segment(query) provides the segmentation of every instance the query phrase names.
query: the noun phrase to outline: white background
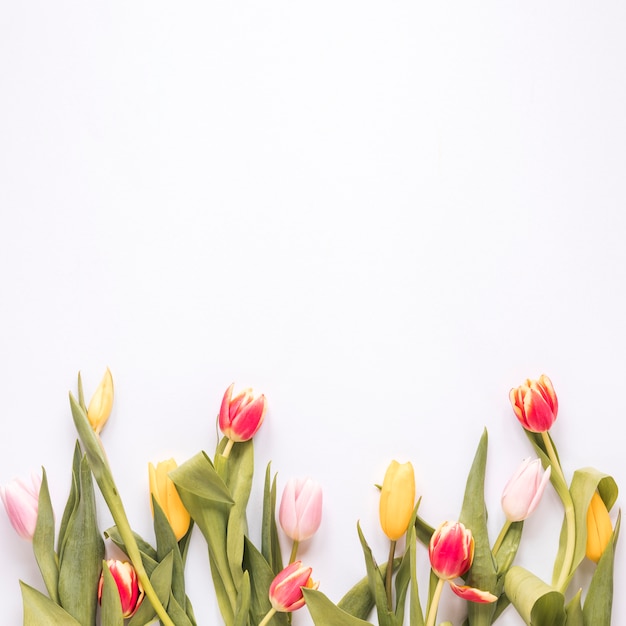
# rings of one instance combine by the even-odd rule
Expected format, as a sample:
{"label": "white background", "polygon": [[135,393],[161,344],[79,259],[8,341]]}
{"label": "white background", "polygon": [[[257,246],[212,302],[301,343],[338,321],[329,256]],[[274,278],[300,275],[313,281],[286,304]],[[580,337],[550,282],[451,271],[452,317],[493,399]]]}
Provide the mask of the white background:
{"label": "white background", "polygon": [[[578,467],[592,464],[626,485],[623,426],[626,361],[625,239],[626,91],[626,5],[620,2],[221,2],[5,2],[0,9],[0,311],[0,483],[45,465],[58,520],[67,498],[74,434],[67,398],[81,370],[88,397],[109,365],[116,383],[115,409],[102,436],[134,527],[150,539],[147,463],[175,456],[179,463],[202,449],[214,454],[216,415],[223,392],[233,380],[266,393],[271,408],[256,441],[257,475],[249,511],[252,536],[258,538],[261,478],[270,459],[281,489],[288,477],[311,475],[324,485],[325,510],[321,530],[301,551],[324,592],[336,601],[366,572],[356,532],[357,519],[381,562],[388,548],[378,524],[376,488],[391,458],[414,463],[423,516],[433,524],[458,517],[466,475],[484,426],[490,434],[487,497],[493,542],[503,520],[499,499],[503,485],[530,447],[507,402],[509,389],[544,372],[552,378],[562,407],[553,431],[568,477]],[[42,588],[29,542],[17,539],[4,513],[0,517],[2,623],[22,623],[18,578]],[[518,562],[549,580],[561,519],[560,503],[550,487],[538,511],[527,523]],[[188,591],[201,626],[218,622],[203,538],[197,533],[188,559]],[[459,621],[462,609],[447,590],[439,617]],[[617,547],[616,588],[624,588],[624,540]],[[620,592],[615,595],[614,624],[626,622],[626,604]],[[311,624],[305,609],[294,616],[294,626]],[[427,552],[419,550],[419,571],[427,573]],[[522,623],[508,610],[502,626]],[[111,518],[101,505],[101,526],[107,528]]]}

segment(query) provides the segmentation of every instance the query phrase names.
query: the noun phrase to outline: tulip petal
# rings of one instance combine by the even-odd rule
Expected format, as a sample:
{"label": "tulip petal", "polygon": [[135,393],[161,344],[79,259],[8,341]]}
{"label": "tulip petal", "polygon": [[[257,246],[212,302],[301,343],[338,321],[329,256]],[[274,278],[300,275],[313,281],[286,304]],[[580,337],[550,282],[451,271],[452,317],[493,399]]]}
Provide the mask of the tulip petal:
{"label": "tulip petal", "polygon": [[489,592],[468,586],[460,586],[450,581],[448,581],[453,592],[462,599],[478,603],[491,603],[497,601],[497,597]]}

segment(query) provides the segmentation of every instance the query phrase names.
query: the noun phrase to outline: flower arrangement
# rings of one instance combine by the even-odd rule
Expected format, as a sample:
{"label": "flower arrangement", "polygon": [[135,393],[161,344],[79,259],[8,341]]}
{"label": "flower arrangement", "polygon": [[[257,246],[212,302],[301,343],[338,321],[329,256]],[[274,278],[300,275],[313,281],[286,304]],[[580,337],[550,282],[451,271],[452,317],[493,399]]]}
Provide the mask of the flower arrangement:
{"label": "flower arrangement", "polygon": [[[501,504],[506,520],[495,542],[490,542],[484,491],[488,442],[487,431],[482,433],[470,471],[458,520],[446,520],[434,527],[420,516],[412,463],[390,462],[380,487],[379,513],[381,530],[390,542],[386,561],[379,565],[358,523],[357,530],[364,554],[365,572],[337,603],[330,600],[313,576],[312,568],[298,560],[299,544],[314,536],[322,520],[322,489],[312,478],[288,480],[277,508],[276,478],[268,464],[265,472],[260,546],[255,545],[248,536],[247,506],[254,472],[253,437],[264,422],[268,401],[248,388],[236,394],[232,384],[224,394],[217,420],[222,437],[212,458],[202,450],[179,466],[172,459],[148,466],[155,539],[154,546],[134,532],[125,512],[101,436],[113,407],[113,379],[108,369],[87,406],[79,374],[77,397],[70,393],[70,408],[78,436],[71,467],[71,489],[57,530],[45,470],[27,482],[17,478],[0,489],[0,494],[10,520],[18,534],[31,542],[47,594],[21,581],[25,625],[142,626],[159,621],[164,626],[196,626],[194,612],[185,588],[185,567],[190,537],[197,527],[206,542],[216,600],[225,626],[289,626],[291,613],[306,606],[316,626],[367,626],[375,614],[379,626],[435,626],[440,599],[447,587],[468,604],[464,626],[492,625],[511,604],[528,626],[608,626],[611,622],[614,556],[621,516],[610,517],[619,492],[613,478],[589,466],[576,470],[568,482],[550,431],[558,413],[558,399],[548,376],[526,381],[509,393],[513,410],[537,457],[525,459],[503,488]],[[563,505],[563,524],[550,582],[515,564],[525,520],[535,511],[550,483]],[[94,479],[115,523],[103,532],[97,526]],[[570,590],[573,577],[586,558],[595,564],[586,589]],[[430,572],[429,588],[424,592],[418,586],[418,550],[427,549]],[[283,560],[278,529],[293,542],[287,563]],[[113,544],[128,557],[123,560],[107,558],[107,544]]]}

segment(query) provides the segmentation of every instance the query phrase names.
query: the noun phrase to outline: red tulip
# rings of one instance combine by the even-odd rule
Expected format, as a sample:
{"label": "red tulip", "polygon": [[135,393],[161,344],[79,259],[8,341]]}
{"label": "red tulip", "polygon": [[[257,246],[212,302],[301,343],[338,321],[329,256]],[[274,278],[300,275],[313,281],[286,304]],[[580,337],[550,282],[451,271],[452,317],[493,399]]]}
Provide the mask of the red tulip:
{"label": "red tulip", "polygon": [[304,606],[305,602],[303,595],[302,588],[318,589],[319,584],[311,579],[312,568],[308,567],[304,567],[300,561],[296,561],[283,569],[275,578],[270,585],[269,594],[270,601],[274,611],[285,612],[292,612]]}
{"label": "red tulip", "polygon": [[[144,591],[134,568],[130,563],[113,559],[109,559],[106,563],[109,570],[113,577],[117,586],[120,598],[123,616],[125,618],[132,617],[142,602],[144,595]],[[104,579],[103,573],[100,578],[98,589],[98,598],[101,602]]]}
{"label": "red tulip", "polygon": [[223,398],[219,415],[219,426],[224,435],[233,442],[242,442],[251,439],[259,429],[263,421],[267,406],[265,395],[254,396],[252,389],[245,389],[233,398],[232,396],[234,385],[233,383],[226,391]]}
{"label": "red tulip", "polygon": [[557,417],[558,409],[558,401],[550,379],[545,375],[541,375],[537,381],[528,379],[520,386],[510,391],[509,397],[517,418],[525,429],[532,432],[541,433],[549,430]]}

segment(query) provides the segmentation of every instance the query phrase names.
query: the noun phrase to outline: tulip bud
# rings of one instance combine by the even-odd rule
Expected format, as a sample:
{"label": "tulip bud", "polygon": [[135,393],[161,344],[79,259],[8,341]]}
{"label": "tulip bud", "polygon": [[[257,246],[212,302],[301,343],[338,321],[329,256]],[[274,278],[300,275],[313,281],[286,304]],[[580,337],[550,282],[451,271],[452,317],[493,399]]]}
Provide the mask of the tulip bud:
{"label": "tulip bud", "polygon": [[156,469],[152,463],[149,463],[149,477],[150,491],[155,500],[163,511],[173,531],[178,542],[187,532],[190,524],[190,515],[184,506],[173,482],[168,475],[172,470],[176,469],[177,465],[174,459],[169,460],[157,463]]}
{"label": "tulip bud", "polygon": [[254,396],[252,389],[245,389],[233,398],[232,396],[234,383],[225,392],[222,402],[219,415],[219,426],[224,435],[233,442],[242,442],[251,439],[259,429],[263,421],[267,407],[265,395]]}
{"label": "tulip bud", "polygon": [[462,576],[471,566],[474,553],[474,541],[471,531],[459,522],[454,522],[445,521],[432,535],[429,546],[429,555],[432,569],[440,579],[449,580]]}
{"label": "tulip bud", "polygon": [[309,567],[304,567],[300,561],[295,561],[280,572],[273,580],[270,586],[269,593],[269,598],[272,606],[275,611],[284,612],[292,612],[304,606],[305,602],[303,595],[302,588],[318,589],[319,582],[314,582],[311,577],[312,569]]}
{"label": "tulip bud", "polygon": [[294,541],[300,542],[309,538],[317,531],[321,522],[322,510],[322,490],[320,485],[310,478],[302,479],[291,478],[287,483],[283,492],[279,510],[279,522],[286,535]]}
{"label": "tulip bud", "polygon": [[384,479],[380,495],[379,513],[381,526],[384,532],[390,540],[396,541],[406,532],[413,512],[415,497],[415,480],[413,467],[410,462],[401,464],[394,460],[388,467]]}
{"label": "tulip bud", "polygon": [[87,411],[87,416],[90,423],[97,435],[101,432],[109,417],[112,409],[114,392],[113,389],[113,379],[110,371],[108,367],[98,387],[94,393],[89,403]]}
{"label": "tulip bud", "polygon": [[525,520],[535,510],[539,503],[546,486],[550,479],[551,469],[550,465],[544,473],[540,459],[534,459],[526,458],[519,466],[504,488],[501,500],[502,507],[508,521],[513,522]]}
{"label": "tulip bud", "polygon": [[545,375],[541,375],[538,381],[528,379],[520,386],[515,389],[511,389],[509,396],[514,411],[519,421],[525,429],[532,432],[541,433],[549,430],[557,417],[558,409],[558,401],[550,379]]}
{"label": "tulip bud", "polygon": [[0,486],[0,495],[8,515],[10,522],[18,534],[25,539],[32,540],[35,530],[37,521],[39,493],[41,485],[42,479],[39,475],[32,473],[31,478],[32,486],[18,478],[13,480],[5,486]]}
{"label": "tulip bud", "polygon": [[613,530],[610,517],[606,505],[596,490],[593,495],[587,513],[587,531],[586,554],[588,558],[596,563],[599,561],[611,538]]}
{"label": "tulip bud", "polygon": [[[107,566],[117,586],[124,618],[128,618],[132,617],[142,602],[144,595],[144,591],[134,568],[130,563],[112,559],[106,561]],[[98,599],[101,603],[104,580],[104,574],[102,574],[99,581],[98,590]]]}

